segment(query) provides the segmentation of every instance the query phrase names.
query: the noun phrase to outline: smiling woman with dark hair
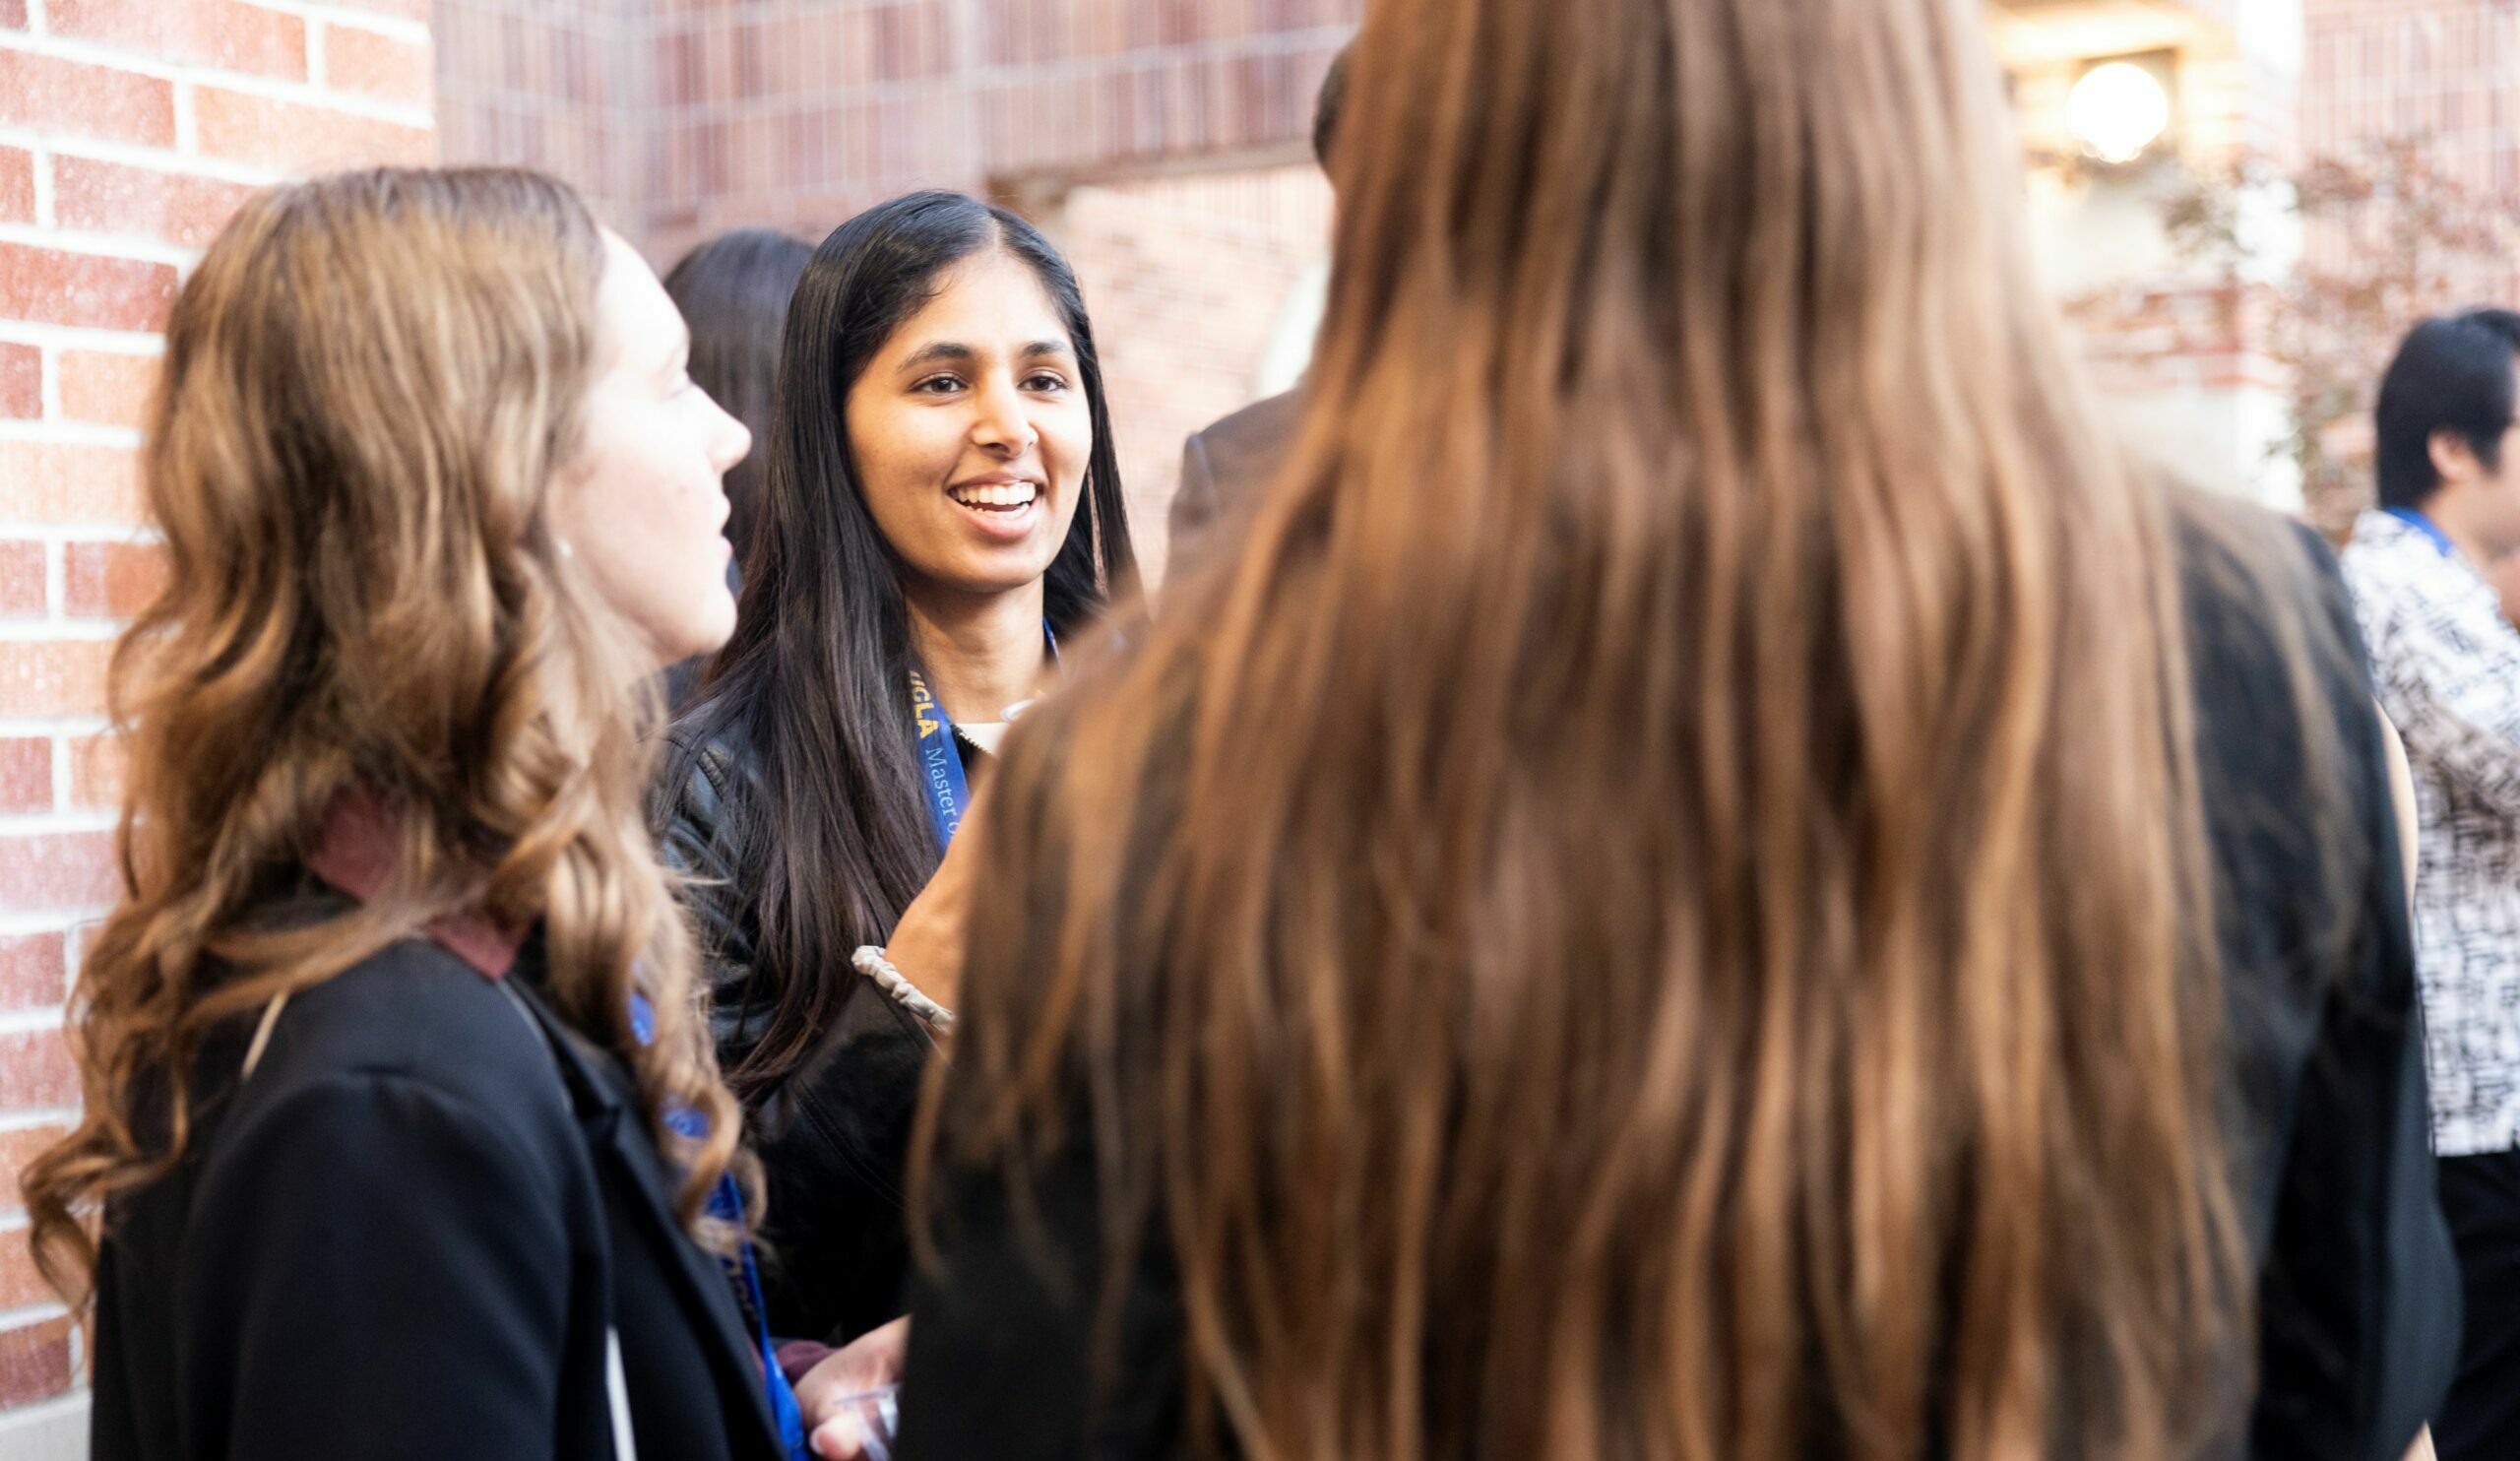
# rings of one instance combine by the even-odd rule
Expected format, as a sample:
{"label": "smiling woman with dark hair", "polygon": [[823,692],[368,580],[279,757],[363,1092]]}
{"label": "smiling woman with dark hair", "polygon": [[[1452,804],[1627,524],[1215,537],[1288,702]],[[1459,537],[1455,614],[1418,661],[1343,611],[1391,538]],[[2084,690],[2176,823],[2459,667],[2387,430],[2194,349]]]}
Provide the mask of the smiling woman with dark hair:
{"label": "smiling woman with dark hair", "polygon": [[1086,627],[1136,574],[1096,348],[1073,272],[1037,230],[1014,215],[958,194],[926,191],[882,204],[835,230],[807,265],[790,306],[736,634],[671,738],[663,847],[693,872],[721,1063],[754,1114],[784,1254],[769,1303],[784,1334],[853,1336],[897,1313],[905,1261],[899,1175],[928,1038],[920,1017],[850,967],[856,948],[881,944],[936,867],[1005,724],[1055,675],[1059,641]]}

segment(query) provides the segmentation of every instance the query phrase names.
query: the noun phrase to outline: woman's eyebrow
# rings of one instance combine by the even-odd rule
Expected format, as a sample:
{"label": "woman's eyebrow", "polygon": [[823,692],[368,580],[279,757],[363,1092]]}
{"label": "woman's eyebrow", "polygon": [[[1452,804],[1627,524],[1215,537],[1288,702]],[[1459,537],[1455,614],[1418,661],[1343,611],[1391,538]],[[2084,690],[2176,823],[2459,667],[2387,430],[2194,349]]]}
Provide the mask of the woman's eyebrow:
{"label": "woman's eyebrow", "polygon": [[973,347],[955,342],[935,342],[923,346],[906,358],[901,369],[910,370],[939,363],[970,363],[977,358],[977,352]]}

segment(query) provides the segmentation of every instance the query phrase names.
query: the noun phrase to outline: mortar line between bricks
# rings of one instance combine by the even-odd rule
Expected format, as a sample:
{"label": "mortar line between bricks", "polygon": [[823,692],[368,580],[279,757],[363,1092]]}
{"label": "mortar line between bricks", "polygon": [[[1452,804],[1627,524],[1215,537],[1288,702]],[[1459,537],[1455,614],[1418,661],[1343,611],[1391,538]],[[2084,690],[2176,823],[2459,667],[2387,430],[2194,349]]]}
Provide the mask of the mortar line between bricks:
{"label": "mortar line between bricks", "polygon": [[61,348],[49,345],[36,347],[40,353],[39,418],[48,422],[63,422],[65,417],[59,371]]}
{"label": "mortar line between bricks", "polygon": [[60,156],[252,187],[268,186],[285,179],[284,173],[229,159],[184,154],[178,150],[144,147],[98,139],[63,137],[24,127],[0,127],[0,145],[32,151],[41,149]]}
{"label": "mortar line between bricks", "polygon": [[58,325],[42,322],[0,319],[0,342],[124,352],[133,354],[163,355],[163,335],[147,331],[123,331],[94,327]]}
{"label": "mortar line between bricks", "polygon": [[[57,1302],[47,1302],[0,1311],[0,1329],[15,1329],[66,1316],[67,1309]],[[22,1231],[28,1225],[21,1213],[14,1223],[0,1223],[0,1232]],[[15,1416],[18,1412],[13,1409],[9,1414]]]}
{"label": "mortar line between bricks", "polygon": [[107,524],[0,524],[0,540],[14,540],[56,542],[66,546],[73,544],[155,545],[160,540],[153,530]]}
{"label": "mortar line between bricks", "polygon": [[[91,1409],[92,1391],[83,1383],[79,1388],[62,1395],[0,1412],[0,1441],[5,1441],[12,1432],[26,1430],[71,1419],[85,1414]],[[75,1341],[79,1331],[74,1324],[71,1332]]]}
{"label": "mortar line between bricks", "polygon": [[112,905],[105,904],[73,909],[0,913],[0,936],[63,931],[73,924],[101,921],[111,910]]}
{"label": "mortar line between bricks", "polygon": [[303,82],[283,82],[210,67],[162,61],[145,53],[54,36],[0,31],[0,49],[94,66],[182,86],[209,87],[266,99],[290,102],[409,127],[416,131],[435,132],[435,117],[430,109],[382,101],[352,94],[319,90]]}
{"label": "mortar line between bricks", "polygon": [[195,84],[179,80],[169,88],[174,149],[180,155],[187,157],[200,157],[198,117]]}
{"label": "mortar line between bricks", "polygon": [[65,836],[113,831],[119,819],[119,814],[109,809],[90,808],[21,813],[0,814],[0,838],[28,836]]}
{"label": "mortar line between bricks", "polygon": [[[114,812],[90,811],[14,814],[4,819],[13,825],[0,829],[0,845],[13,840],[89,837],[110,833],[117,818]],[[21,914],[58,917],[61,911],[52,909],[26,909]],[[46,818],[62,818],[65,824],[44,825]]]}
{"label": "mortar line between bricks", "polygon": [[[63,1028],[64,1008],[60,1004],[0,1011],[0,1037],[53,1032]],[[5,1218],[0,1218],[0,1232],[6,1231]]]}
{"label": "mortar line between bricks", "polygon": [[358,30],[410,43],[433,44],[434,39],[428,22],[348,9],[303,0],[253,0],[258,8],[298,18],[306,22]]}
{"label": "mortar line between bricks", "polygon": [[110,640],[119,636],[126,625],[119,619],[65,616],[59,619],[0,619],[0,644],[92,642]]}
{"label": "mortar line between bricks", "polygon": [[33,198],[33,222],[37,227],[48,229],[54,225],[56,215],[55,179],[52,149],[47,146],[38,144],[29,148]]}
{"label": "mortar line between bricks", "polygon": [[0,223],[0,242],[82,255],[165,265],[187,271],[199,257],[199,251],[133,237],[28,224]]}
{"label": "mortar line between bricks", "polygon": [[75,1106],[63,1107],[19,1109],[0,1112],[0,1135],[51,1125],[69,1124],[76,1121],[81,1110]]}
{"label": "mortar line between bricks", "polygon": [[0,420],[0,441],[113,448],[131,450],[141,446],[142,434],[135,428],[50,419],[35,421]]}

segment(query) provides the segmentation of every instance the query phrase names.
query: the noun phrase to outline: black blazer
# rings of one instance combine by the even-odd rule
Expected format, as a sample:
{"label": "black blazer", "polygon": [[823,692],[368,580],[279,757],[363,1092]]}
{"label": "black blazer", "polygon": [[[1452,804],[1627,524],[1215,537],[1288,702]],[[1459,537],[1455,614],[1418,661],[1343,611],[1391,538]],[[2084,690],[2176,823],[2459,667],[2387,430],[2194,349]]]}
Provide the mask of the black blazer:
{"label": "black blazer", "polygon": [[674,1176],[655,1146],[627,1067],[560,1023],[537,992],[539,940],[529,940],[509,979],[523,1005],[445,947],[416,939],[397,943],[289,1001],[252,1077],[237,1084],[249,1030],[230,1030],[205,1049],[195,1081],[196,1121],[183,1161],[169,1175],[112,1204],[101,1256],[92,1438],[95,1461],[615,1461],[606,1373],[607,1328],[618,1333],[637,1451],[649,1461],[776,1461],[760,1369],[720,1263],[685,1237],[673,1213]]}
{"label": "black blazer", "polygon": [[[2245,582],[2207,540],[2188,543],[2189,636],[2199,717],[2199,769],[2217,872],[2238,1196],[2260,1267],[2258,1378],[2243,1454],[2253,1461],[2398,1461],[2453,1376],[2461,1316],[2459,1281],[2434,1190],[2407,895],[2367,677],[2332,555],[2304,531],[2293,530],[2302,545],[2297,601],[2276,606],[2233,588]],[[1098,1386],[1097,1314],[1104,1291],[1102,1206],[1091,1140],[1078,1130],[1021,1208],[992,1172],[941,1172],[940,1267],[915,1285],[899,1454],[911,1461],[1152,1461],[1199,1454],[1181,1437],[1184,1347],[1176,1279],[1159,1247],[1146,1252],[1124,1283],[1109,1387]],[[2351,765],[2354,801],[2317,820],[2301,713],[2284,673],[2275,616],[2299,611],[2321,619],[2338,653],[2323,660],[2317,703]],[[2320,826],[2366,848],[2362,883],[2319,897]],[[994,1014],[976,1005],[958,1011],[966,1040]],[[2274,519],[2247,513],[2259,534],[2287,533]]]}

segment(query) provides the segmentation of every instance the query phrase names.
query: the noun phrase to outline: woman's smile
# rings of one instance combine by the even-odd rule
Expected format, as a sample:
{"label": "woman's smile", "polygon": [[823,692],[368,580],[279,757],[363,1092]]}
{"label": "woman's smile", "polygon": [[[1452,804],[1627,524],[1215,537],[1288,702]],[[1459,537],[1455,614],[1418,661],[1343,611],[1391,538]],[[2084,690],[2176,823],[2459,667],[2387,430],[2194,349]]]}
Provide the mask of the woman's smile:
{"label": "woman's smile", "polygon": [[976,531],[996,541],[1019,542],[1034,531],[1048,502],[1045,484],[1038,477],[999,474],[974,477],[950,485],[945,491]]}

